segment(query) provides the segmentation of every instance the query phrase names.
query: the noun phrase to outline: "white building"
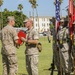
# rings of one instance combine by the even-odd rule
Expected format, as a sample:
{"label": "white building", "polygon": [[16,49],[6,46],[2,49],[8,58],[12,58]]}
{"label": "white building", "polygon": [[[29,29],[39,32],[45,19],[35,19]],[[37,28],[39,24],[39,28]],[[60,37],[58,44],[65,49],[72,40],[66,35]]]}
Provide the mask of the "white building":
{"label": "white building", "polygon": [[33,17],[35,18],[31,17],[32,20],[34,20],[34,28],[41,33],[41,32],[46,31],[49,29],[50,29],[50,19],[52,19],[52,17],[48,16],[42,16],[38,17]]}

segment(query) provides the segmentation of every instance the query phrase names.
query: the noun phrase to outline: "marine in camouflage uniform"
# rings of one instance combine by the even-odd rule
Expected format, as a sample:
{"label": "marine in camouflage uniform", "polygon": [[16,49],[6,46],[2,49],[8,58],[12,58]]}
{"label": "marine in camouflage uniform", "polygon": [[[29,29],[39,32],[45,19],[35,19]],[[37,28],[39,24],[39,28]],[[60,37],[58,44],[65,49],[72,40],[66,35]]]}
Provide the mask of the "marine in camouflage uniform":
{"label": "marine in camouflage uniform", "polygon": [[51,41],[51,33],[49,29],[47,31],[47,37],[49,44]]}
{"label": "marine in camouflage uniform", "polygon": [[60,26],[60,27],[58,31],[58,38],[59,42],[58,40],[59,44],[59,46],[60,50],[59,48],[60,61],[62,64],[63,71],[65,74],[66,75],[70,75],[71,69],[71,56],[69,48],[69,41],[68,43],[69,39],[69,30],[66,23],[66,26],[62,20]]}
{"label": "marine in camouflage uniform", "polygon": [[73,63],[74,75],[75,75],[75,20],[73,23],[74,31],[73,32],[72,43],[72,52],[73,58],[72,61],[73,59]]}
{"label": "marine in camouflage uniform", "polygon": [[26,19],[24,22],[26,27],[28,28],[27,35],[27,39],[22,38],[21,37],[22,41],[26,42],[26,48],[25,52],[26,56],[26,67],[28,74],[29,75],[38,75],[38,60],[39,52],[36,45],[38,43],[39,35],[38,37],[38,32],[34,29],[32,25],[33,23],[31,19]]}
{"label": "marine in camouflage uniform", "polygon": [[7,26],[6,26],[2,29],[1,36],[2,48],[1,52],[2,56],[3,70],[3,74],[1,75],[16,75],[17,73],[18,67],[17,62],[16,49],[15,45],[17,44],[17,40],[18,38],[17,33],[13,26],[15,25],[15,21],[14,16],[9,16],[7,19],[7,24],[8,22]]}
{"label": "marine in camouflage uniform", "polygon": [[54,63],[56,66],[58,71],[58,75],[60,75],[60,62],[59,53],[59,49],[57,43],[57,35],[54,27],[53,34],[53,55]]}

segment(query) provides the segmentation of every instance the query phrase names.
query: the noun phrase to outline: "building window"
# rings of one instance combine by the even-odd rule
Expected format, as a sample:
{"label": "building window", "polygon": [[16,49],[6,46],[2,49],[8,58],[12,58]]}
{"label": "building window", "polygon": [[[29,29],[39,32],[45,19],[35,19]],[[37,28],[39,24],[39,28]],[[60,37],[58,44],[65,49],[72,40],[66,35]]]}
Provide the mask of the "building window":
{"label": "building window", "polygon": [[38,26],[39,28],[39,23]]}
{"label": "building window", "polygon": [[43,22],[43,17],[42,20]]}
{"label": "building window", "polygon": [[49,25],[47,22],[47,27]]}
{"label": "building window", "polygon": [[37,23],[36,26],[37,28]]}
{"label": "building window", "polygon": [[48,17],[47,20],[48,21],[49,21]]}
{"label": "building window", "polygon": [[43,27],[43,24],[42,25]]}
{"label": "building window", "polygon": [[44,20],[45,22],[45,17]]}
{"label": "building window", "polygon": [[45,21],[45,18],[42,18],[42,21]]}
{"label": "building window", "polygon": [[44,26],[45,28],[45,23]]}
{"label": "building window", "polygon": [[37,19],[36,20],[37,22]]}

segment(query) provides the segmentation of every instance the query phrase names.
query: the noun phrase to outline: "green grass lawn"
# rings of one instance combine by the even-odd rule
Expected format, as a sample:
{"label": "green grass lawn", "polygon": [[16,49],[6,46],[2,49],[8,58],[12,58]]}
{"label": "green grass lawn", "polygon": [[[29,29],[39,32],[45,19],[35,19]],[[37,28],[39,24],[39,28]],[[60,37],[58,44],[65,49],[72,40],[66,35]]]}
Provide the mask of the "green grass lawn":
{"label": "green grass lawn", "polygon": [[[48,43],[47,37],[43,37],[39,39],[41,40],[40,41],[42,44],[43,49],[41,53],[39,53],[39,66],[38,67],[39,71],[39,75],[50,75],[50,71],[48,70],[50,67],[50,65],[52,61],[52,40],[51,43]],[[17,49],[18,63],[18,69],[19,67],[18,71],[18,75],[28,75],[25,67],[26,67],[25,62],[25,56],[24,52],[25,50],[25,46],[23,45],[18,49]],[[0,70],[0,75],[2,75],[2,61],[1,57],[2,58],[0,53],[0,67],[1,65]],[[57,73],[53,74],[56,75],[56,74]],[[0,46],[1,48],[1,43]]]}

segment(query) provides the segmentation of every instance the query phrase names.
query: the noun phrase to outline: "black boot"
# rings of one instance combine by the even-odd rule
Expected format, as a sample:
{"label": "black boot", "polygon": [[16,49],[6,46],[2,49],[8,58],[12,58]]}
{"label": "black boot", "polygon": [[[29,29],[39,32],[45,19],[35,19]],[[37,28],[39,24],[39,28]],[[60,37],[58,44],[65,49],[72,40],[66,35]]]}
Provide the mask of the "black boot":
{"label": "black boot", "polygon": [[63,75],[63,71],[62,70],[62,74],[59,70],[57,75]]}
{"label": "black boot", "polygon": [[53,63],[52,63],[50,68],[47,70],[51,70],[56,68],[55,67]]}
{"label": "black boot", "polygon": [[61,75],[60,71],[59,70],[57,75]]}
{"label": "black boot", "polygon": [[70,75],[70,73],[65,73],[65,75]]}

